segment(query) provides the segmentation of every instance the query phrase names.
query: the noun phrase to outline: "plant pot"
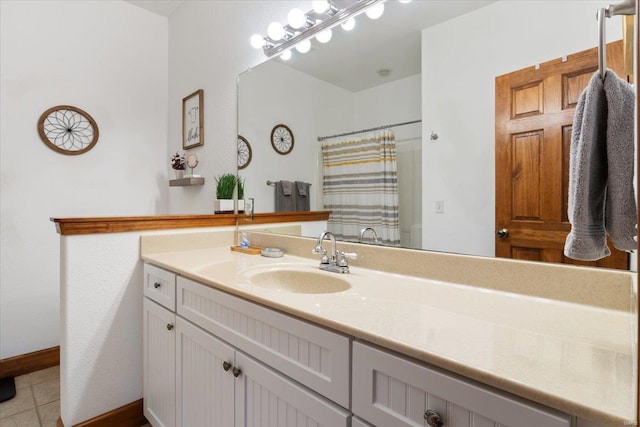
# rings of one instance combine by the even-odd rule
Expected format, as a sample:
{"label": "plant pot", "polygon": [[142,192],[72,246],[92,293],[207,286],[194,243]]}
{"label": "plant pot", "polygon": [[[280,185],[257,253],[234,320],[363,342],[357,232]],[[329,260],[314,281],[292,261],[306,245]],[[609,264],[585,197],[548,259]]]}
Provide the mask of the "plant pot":
{"label": "plant pot", "polygon": [[[236,204],[235,205],[235,200],[231,199],[214,199],[214,213],[218,214],[227,213],[234,213]],[[244,212],[245,200],[238,200],[237,203],[238,208],[238,212],[240,213]]]}
{"label": "plant pot", "polygon": [[184,170],[180,170],[174,169],[176,177],[176,179],[182,179],[184,176]]}

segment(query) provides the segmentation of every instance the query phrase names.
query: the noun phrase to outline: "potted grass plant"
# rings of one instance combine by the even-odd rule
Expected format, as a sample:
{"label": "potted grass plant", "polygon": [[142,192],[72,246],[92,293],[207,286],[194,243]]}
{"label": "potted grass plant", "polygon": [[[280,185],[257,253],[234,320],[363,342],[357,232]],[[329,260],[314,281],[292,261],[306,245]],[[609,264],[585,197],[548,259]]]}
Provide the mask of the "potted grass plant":
{"label": "potted grass plant", "polygon": [[215,178],[216,182],[216,199],[214,202],[214,213],[235,213],[234,192],[237,186],[238,205],[237,203],[238,212],[244,212],[244,180],[236,174],[226,173]]}

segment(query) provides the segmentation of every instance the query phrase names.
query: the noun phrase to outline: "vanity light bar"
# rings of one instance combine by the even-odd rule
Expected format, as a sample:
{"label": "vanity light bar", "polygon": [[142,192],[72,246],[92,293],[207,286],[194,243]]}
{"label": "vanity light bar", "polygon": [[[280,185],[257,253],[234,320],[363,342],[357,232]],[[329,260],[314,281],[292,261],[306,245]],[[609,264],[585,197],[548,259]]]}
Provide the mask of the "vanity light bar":
{"label": "vanity light bar", "polygon": [[[323,31],[330,29],[380,3],[387,1],[385,0],[359,0],[343,8],[339,8],[335,6],[338,1],[329,1],[330,8],[326,13],[318,14],[313,9],[306,13],[307,20],[307,24],[299,29],[294,29],[287,25],[284,26],[285,32],[284,40],[275,41],[267,37],[264,38],[266,45],[262,48],[266,56],[271,57],[278,55],[291,48],[302,41],[306,40]],[[319,19],[324,16],[329,16],[324,19]]]}

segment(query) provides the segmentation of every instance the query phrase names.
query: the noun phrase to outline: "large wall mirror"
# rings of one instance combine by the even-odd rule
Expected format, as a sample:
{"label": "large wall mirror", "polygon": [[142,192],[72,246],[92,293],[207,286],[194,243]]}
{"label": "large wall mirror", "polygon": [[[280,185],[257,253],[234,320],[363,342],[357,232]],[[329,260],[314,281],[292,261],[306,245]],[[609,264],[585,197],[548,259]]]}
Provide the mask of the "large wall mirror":
{"label": "large wall mirror", "polygon": [[[245,197],[254,198],[255,213],[275,211],[275,190],[267,181],[302,181],[310,184],[310,210],[324,210],[322,195],[323,177],[320,137],[411,121],[420,122],[390,128],[395,133],[401,246],[413,248],[482,256],[496,256],[496,77],[563,58],[598,46],[597,8],[608,6],[607,1],[485,1],[417,0],[407,3],[388,0],[382,18],[372,20],[363,15],[357,17],[355,28],[350,33],[335,27],[331,42],[322,45],[313,39],[311,51],[305,54],[295,52],[287,62],[277,56],[243,73],[238,78],[238,132],[251,145],[252,161],[238,172],[245,181]],[[270,141],[272,129],[279,124],[287,125],[296,140],[293,148],[286,156],[275,151]],[[607,20],[607,41],[611,42],[622,39],[622,18],[614,17]]]}

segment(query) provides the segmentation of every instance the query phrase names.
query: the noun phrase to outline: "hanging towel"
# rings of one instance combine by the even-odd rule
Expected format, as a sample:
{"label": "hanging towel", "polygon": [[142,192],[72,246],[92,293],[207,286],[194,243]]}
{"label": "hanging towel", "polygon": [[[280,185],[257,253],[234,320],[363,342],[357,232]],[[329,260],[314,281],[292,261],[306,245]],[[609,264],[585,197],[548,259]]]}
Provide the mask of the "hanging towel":
{"label": "hanging towel", "polygon": [[293,189],[293,182],[289,181],[280,181],[282,187],[282,191],[285,196],[291,196]]}
{"label": "hanging towel", "polygon": [[297,188],[298,194],[299,196],[306,197],[307,195],[307,190],[308,184],[304,182],[298,181],[295,182]]}
{"label": "hanging towel", "polygon": [[277,181],[275,189],[275,208],[276,212],[286,212],[295,211],[295,196],[292,196],[293,184],[291,181]]}
{"label": "hanging towel", "polygon": [[608,111],[607,126],[607,154],[608,178],[605,207],[605,227],[612,243],[619,250],[628,251],[637,249],[637,244],[634,238],[637,234],[636,226],[637,220],[637,214],[634,187],[634,129],[635,107],[635,91],[631,85],[611,71],[606,71],[604,83],[604,91],[606,95]]}
{"label": "hanging towel", "polygon": [[296,211],[310,211],[310,195],[309,188],[311,184],[305,182],[297,181],[296,180],[295,184],[297,188],[296,201]]}
{"label": "hanging towel", "polygon": [[575,112],[572,130],[570,149],[569,189],[568,202],[568,217],[572,227],[565,243],[564,255],[577,260],[594,261],[610,255],[610,251],[606,244],[606,233],[604,223],[604,204],[607,179],[606,134],[607,112],[607,101],[605,96],[603,83],[599,73],[595,73],[585,89],[579,97]]}

